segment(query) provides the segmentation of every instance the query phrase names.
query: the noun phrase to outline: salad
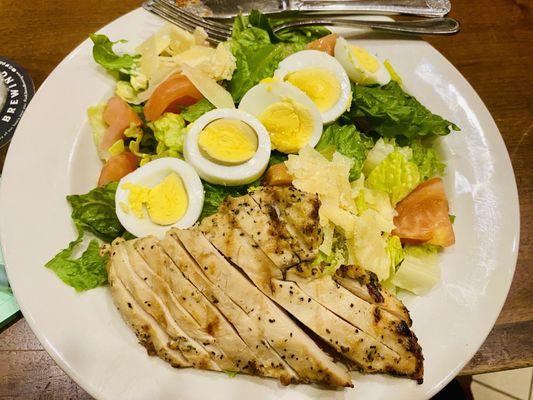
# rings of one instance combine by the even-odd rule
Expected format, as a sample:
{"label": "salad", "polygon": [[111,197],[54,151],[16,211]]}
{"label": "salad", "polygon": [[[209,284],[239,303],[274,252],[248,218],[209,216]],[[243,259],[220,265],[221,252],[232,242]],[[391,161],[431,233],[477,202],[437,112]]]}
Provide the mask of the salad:
{"label": "salad", "polygon": [[319,216],[322,239],[314,264],[322,266],[323,274],[332,274],[343,265],[357,265],[375,273],[381,283],[390,291],[405,290],[418,295],[429,291],[439,280],[438,252],[454,243],[453,222],[441,177],[446,169],[435,146],[439,137],[460,129],[454,124],[434,114],[409,94],[389,61],[379,59],[369,51],[322,27],[308,27],[273,33],[270,20],[255,10],[250,16],[236,18],[231,39],[212,48],[204,31],[198,27],[192,34],[172,25],[165,25],[130,54],[116,53],[112,39],[100,34],[92,35],[94,60],[116,80],[115,93],[110,99],[89,108],[87,113],[102,168],[96,187],[86,194],[67,196],[78,237],[45,265],[79,292],[107,284],[107,244],[120,237],[162,236],[170,227],[186,228],[215,213],[228,196],[239,196],[253,191],[262,185],[291,185],[304,192],[317,194],[320,201]]}

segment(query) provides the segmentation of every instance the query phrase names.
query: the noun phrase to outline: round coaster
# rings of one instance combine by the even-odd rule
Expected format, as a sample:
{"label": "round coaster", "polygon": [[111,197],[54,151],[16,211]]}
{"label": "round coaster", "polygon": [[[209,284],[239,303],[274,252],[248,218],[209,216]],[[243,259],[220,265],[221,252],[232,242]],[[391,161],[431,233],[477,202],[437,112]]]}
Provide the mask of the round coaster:
{"label": "round coaster", "polygon": [[12,137],[16,127],[22,115],[34,94],[35,90],[33,82],[29,75],[21,66],[10,60],[0,57],[0,77],[4,83],[0,89],[0,148],[8,143]]}

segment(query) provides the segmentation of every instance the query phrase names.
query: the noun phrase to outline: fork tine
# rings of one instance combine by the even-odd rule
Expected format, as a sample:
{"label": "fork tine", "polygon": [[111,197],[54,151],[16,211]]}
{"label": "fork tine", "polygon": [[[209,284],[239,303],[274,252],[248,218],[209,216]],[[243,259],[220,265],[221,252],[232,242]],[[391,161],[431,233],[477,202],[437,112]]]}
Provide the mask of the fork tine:
{"label": "fork tine", "polygon": [[224,41],[228,39],[230,35],[229,30],[223,33],[218,32],[214,30],[206,24],[202,22],[200,23],[195,23],[188,18],[176,13],[174,9],[165,4],[163,4],[159,1],[151,1],[145,3],[145,8],[155,13],[186,30],[192,32],[198,26],[204,29],[208,35],[210,39],[214,39],[218,42]]}
{"label": "fork tine", "polygon": [[193,12],[188,12],[184,9],[178,6],[171,0],[154,0],[155,3],[164,3],[173,10],[177,13],[181,14],[182,16],[190,19],[198,23],[208,25],[214,29],[222,34],[226,35],[231,33],[231,27],[226,24],[221,23],[216,21],[204,18],[198,15]]}

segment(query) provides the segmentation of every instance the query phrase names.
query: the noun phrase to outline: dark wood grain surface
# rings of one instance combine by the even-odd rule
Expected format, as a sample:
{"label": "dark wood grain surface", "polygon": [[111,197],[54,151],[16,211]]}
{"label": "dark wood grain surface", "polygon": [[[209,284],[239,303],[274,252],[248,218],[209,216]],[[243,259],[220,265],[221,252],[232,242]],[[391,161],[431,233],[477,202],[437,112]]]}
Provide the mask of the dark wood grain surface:
{"label": "dark wood grain surface", "polygon": [[[533,21],[530,0],[497,0],[457,1],[453,2],[452,16],[462,22],[462,33],[452,37],[427,39],[450,60],[469,81],[490,110],[502,134],[511,157],[519,191],[521,216],[521,241],[516,274],[506,303],[493,330],[482,347],[461,373],[474,374],[529,366],[533,365],[533,284],[532,280],[533,236],[529,228],[533,225],[533,53]],[[76,46],[92,32],[116,18],[140,5],[140,0],[35,0],[31,1],[0,0],[0,55],[15,60],[27,69],[38,87],[58,63]],[[83,399],[91,398],[60,369],[42,348],[21,315],[12,324],[0,332],[0,399]],[[0,165],[3,165],[6,149],[0,149]]]}

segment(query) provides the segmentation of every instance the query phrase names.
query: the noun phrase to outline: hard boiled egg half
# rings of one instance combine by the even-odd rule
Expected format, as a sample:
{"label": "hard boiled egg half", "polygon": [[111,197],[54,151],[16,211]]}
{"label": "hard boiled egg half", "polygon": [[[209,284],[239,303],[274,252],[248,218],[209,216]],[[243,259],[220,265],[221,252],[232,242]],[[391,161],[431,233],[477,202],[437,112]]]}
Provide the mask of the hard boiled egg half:
{"label": "hard boiled egg half", "polygon": [[327,123],[335,121],[345,111],[350,107],[352,94],[349,77],[347,75],[341,64],[333,57],[324,52],[315,50],[303,50],[293,54],[282,60],[274,74],[275,78],[291,84],[304,92],[315,104],[320,112],[323,122]]}
{"label": "hard boiled egg half", "polygon": [[271,151],[271,145],[268,133],[260,121],[252,115],[241,110],[229,109],[217,109],[207,113],[191,124],[187,133],[184,145],[184,156],[187,162],[193,166],[202,179],[210,183],[231,186],[241,185],[253,182],[261,176],[267,167]]}
{"label": "hard boiled egg half", "polygon": [[337,40],[334,51],[335,57],[344,68],[352,81],[361,85],[370,85],[374,84],[385,85],[391,80],[390,74],[383,63],[365,49],[358,46],[349,44],[344,38],[340,37]]}
{"label": "hard boiled egg half", "polygon": [[305,145],[316,146],[322,134],[323,126],[320,112],[317,107],[306,94],[296,87],[286,82],[280,82],[273,79],[267,79],[250,89],[243,97],[239,105],[239,110],[243,110],[257,117],[269,132],[272,148],[285,153],[296,153]]}
{"label": "hard boiled egg half", "polygon": [[119,220],[127,231],[138,237],[153,235],[161,239],[170,227],[187,228],[193,225],[198,219],[203,208],[204,196],[203,186],[198,175],[192,167],[183,160],[168,157],[152,161],[122,178],[119,183],[115,197],[116,212]]}

